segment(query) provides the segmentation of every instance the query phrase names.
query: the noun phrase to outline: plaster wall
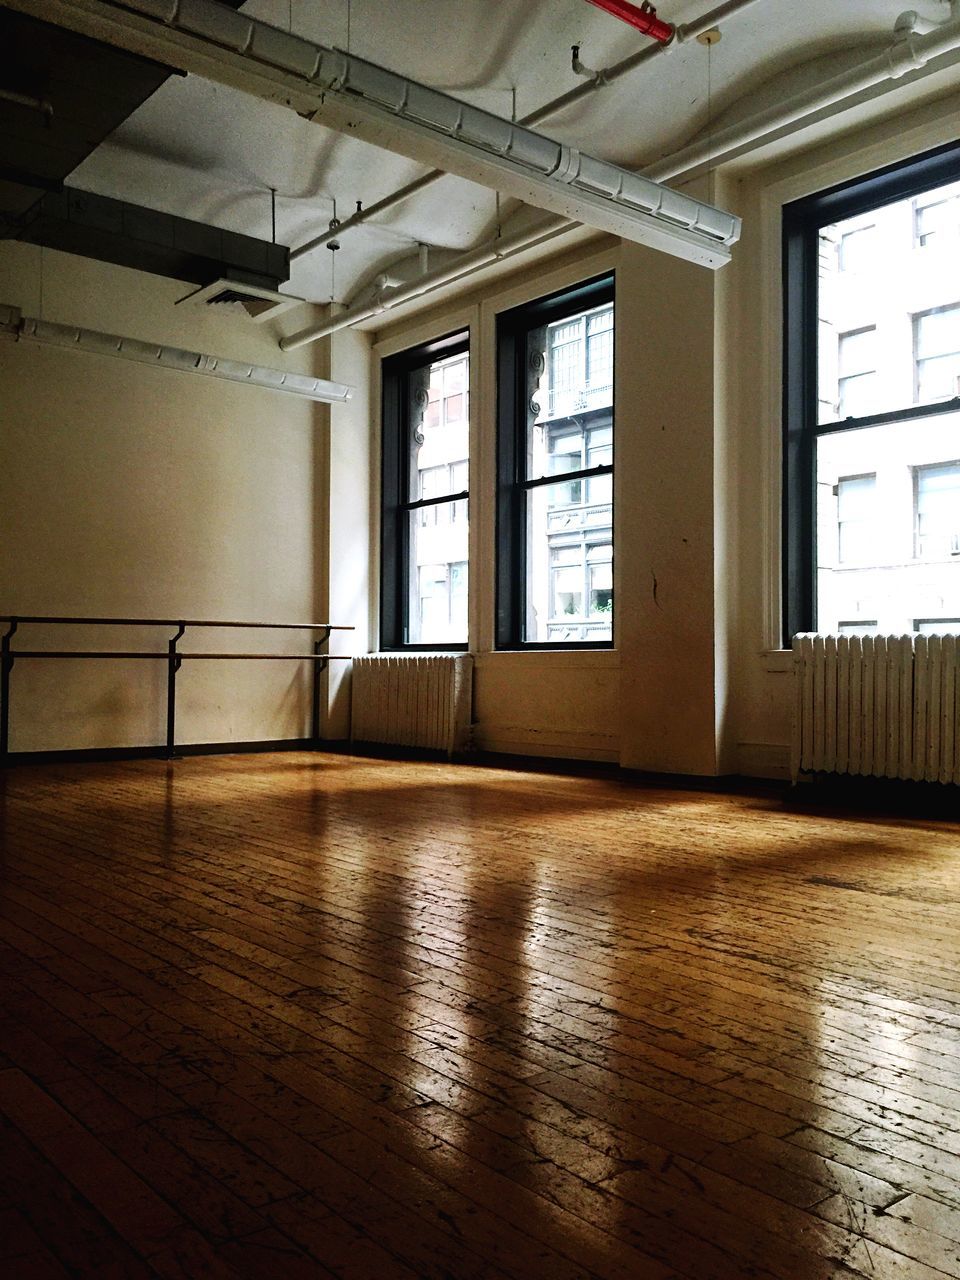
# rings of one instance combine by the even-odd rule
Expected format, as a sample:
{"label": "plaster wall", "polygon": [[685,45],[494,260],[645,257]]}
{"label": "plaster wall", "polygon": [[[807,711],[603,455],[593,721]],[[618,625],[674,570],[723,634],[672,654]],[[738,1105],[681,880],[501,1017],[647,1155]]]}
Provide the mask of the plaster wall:
{"label": "plaster wall", "polygon": [[[328,410],[281,393],[30,343],[0,342],[0,612],[22,614],[312,621],[319,615],[318,562],[326,553],[326,531],[315,522],[314,448]],[[0,298],[44,318],[310,372],[314,351],[287,358],[278,350],[276,325],[256,326],[244,318],[173,306],[189,285],[26,245],[0,243]],[[165,668],[159,661],[21,660],[12,671],[11,750],[152,745],[164,739]],[[284,739],[308,732],[310,667],[293,662],[185,662],[178,679],[178,742],[189,743]],[[22,628],[16,639],[20,647],[165,649],[171,628]],[[188,630],[182,649],[301,652],[309,648],[305,633]]]}

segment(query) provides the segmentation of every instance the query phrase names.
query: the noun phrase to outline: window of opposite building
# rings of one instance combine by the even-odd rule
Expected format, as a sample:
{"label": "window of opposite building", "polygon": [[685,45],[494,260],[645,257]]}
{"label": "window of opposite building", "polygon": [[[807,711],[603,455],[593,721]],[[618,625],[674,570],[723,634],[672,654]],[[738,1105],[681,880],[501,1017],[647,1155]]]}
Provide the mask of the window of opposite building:
{"label": "window of opposite building", "polygon": [[457,334],[394,356],[383,363],[383,464],[381,542],[381,648],[465,648],[468,640],[469,362],[466,334]]}
{"label": "window of opposite building", "polygon": [[840,478],[836,488],[837,500],[838,559],[842,563],[863,563],[869,561],[875,550],[877,531],[876,488],[876,474],[861,476]]}
{"label": "window of opposite building", "polygon": [[612,277],[604,277],[502,314],[498,324],[497,644],[501,648],[609,646],[613,643],[613,371],[614,305]]}
{"label": "window of opposite building", "polygon": [[909,631],[917,618],[952,618],[960,613],[960,556],[952,551],[960,502],[955,475],[960,442],[960,143],[789,205],[784,212],[785,321],[784,482],[784,640],[799,631],[837,632],[855,627],[891,634]]}
{"label": "window of opposite building", "polygon": [[923,466],[915,468],[915,506],[916,556],[921,559],[932,560],[960,557],[960,461],[943,465]]}

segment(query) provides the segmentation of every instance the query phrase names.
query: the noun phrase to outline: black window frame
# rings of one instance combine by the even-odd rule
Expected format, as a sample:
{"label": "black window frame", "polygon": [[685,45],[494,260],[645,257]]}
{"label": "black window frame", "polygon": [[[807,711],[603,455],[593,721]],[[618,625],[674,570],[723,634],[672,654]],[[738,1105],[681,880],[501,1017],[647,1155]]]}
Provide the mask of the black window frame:
{"label": "black window frame", "polygon": [[[615,272],[610,271],[500,313],[497,318],[497,490],[496,513],[496,614],[495,645],[498,650],[525,650],[556,651],[613,649],[616,640],[533,641],[524,638],[526,607],[526,496],[531,490],[546,484],[583,480],[609,474],[612,480],[616,461],[571,472],[531,479],[526,474],[528,407],[533,389],[526,351],[526,341],[529,330],[608,303],[614,304],[613,369],[616,362],[616,329]],[[616,383],[614,374],[610,419],[614,434],[614,461],[616,456]],[[612,564],[617,554],[611,527]],[[614,627],[617,603],[614,596]]]}
{"label": "black window frame", "polygon": [[783,334],[782,606],[783,645],[788,648],[795,633],[816,630],[816,441],[821,435],[958,411],[960,398],[821,424],[818,419],[818,270],[820,228],[960,180],[960,144],[959,140],[785,205],[782,224]]}
{"label": "black window frame", "polygon": [[469,649],[469,636],[461,643],[411,643],[406,638],[409,628],[410,513],[428,506],[465,500],[469,502],[469,478],[467,489],[439,497],[415,500],[410,496],[411,416],[411,376],[440,360],[470,352],[470,333],[462,329],[383,359],[381,369],[381,483],[379,648],[384,651],[437,652],[460,652]]}

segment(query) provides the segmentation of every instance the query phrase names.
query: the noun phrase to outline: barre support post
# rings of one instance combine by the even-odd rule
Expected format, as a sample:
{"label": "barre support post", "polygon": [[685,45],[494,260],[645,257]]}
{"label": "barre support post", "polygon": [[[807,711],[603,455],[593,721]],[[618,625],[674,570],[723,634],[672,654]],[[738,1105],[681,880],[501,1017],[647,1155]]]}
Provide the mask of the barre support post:
{"label": "barre support post", "polygon": [[315,655],[323,655],[313,662],[312,717],[311,734],[313,749],[319,749],[321,733],[320,699],[322,674],[328,667],[327,656],[323,654],[323,649],[330,639],[331,627],[327,626],[323,631],[320,637],[314,642],[313,651]]}
{"label": "barre support post", "polygon": [[17,630],[18,624],[17,618],[11,618],[8,629],[0,640],[0,766],[4,766],[8,763],[9,747],[9,715],[10,693],[10,676],[14,665],[15,657],[11,649],[11,639]]}
{"label": "barre support post", "polygon": [[176,635],[168,641],[167,684],[167,713],[165,758],[169,760],[175,758],[175,747],[176,687],[176,675],[182,665],[182,659],[177,653],[177,644],[185,633],[186,623],[181,621]]}

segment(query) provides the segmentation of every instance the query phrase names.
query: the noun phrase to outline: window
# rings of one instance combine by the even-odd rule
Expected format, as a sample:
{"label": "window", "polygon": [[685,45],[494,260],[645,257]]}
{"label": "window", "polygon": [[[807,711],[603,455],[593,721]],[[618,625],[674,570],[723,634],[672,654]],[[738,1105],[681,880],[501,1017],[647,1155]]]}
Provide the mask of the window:
{"label": "window", "polygon": [[837,487],[838,559],[840,563],[869,561],[875,550],[875,523],[876,475],[840,478]]}
{"label": "window", "polygon": [[951,618],[927,618],[915,619],[912,629],[920,634],[927,635],[953,634],[960,633],[960,616]]}
{"label": "window", "polygon": [[916,245],[921,248],[950,249],[960,234],[960,183],[951,185],[928,193],[914,200],[914,232]]}
{"label": "window", "polygon": [[[914,316],[915,350],[915,402],[924,404],[951,399],[960,395],[960,305],[936,308]],[[958,245],[958,260],[960,260],[960,245]]]}
{"label": "window", "polygon": [[876,348],[876,328],[872,326],[839,335],[838,366],[838,418],[867,416],[873,410],[877,389]]}
{"label": "window", "polygon": [[465,648],[467,643],[469,432],[468,400],[469,364],[466,335],[459,334],[388,359],[383,366],[383,469],[381,553],[381,648]]}
{"label": "window", "polygon": [[497,643],[499,647],[608,646],[613,643],[613,367],[614,317],[613,280],[609,276],[503,314],[499,319]]}
{"label": "window", "polygon": [[926,559],[960,557],[960,461],[946,465],[918,467],[915,471],[916,557]]}
{"label": "window", "polygon": [[960,220],[960,143],[786,206],[784,210],[784,428],[783,577],[784,643],[799,631],[837,632],[861,618],[883,635],[908,632],[917,618],[960,615],[960,554],[951,550],[960,533],[960,493],[954,473],[960,453],[960,236],[952,230]]}
{"label": "window", "polygon": [[839,621],[837,625],[837,634],[851,636],[863,636],[875,634],[877,627],[877,619],[865,620]]}
{"label": "window", "polygon": [[853,272],[871,268],[875,263],[876,227],[872,224],[851,229],[842,234],[839,243],[839,269],[844,272]]}

